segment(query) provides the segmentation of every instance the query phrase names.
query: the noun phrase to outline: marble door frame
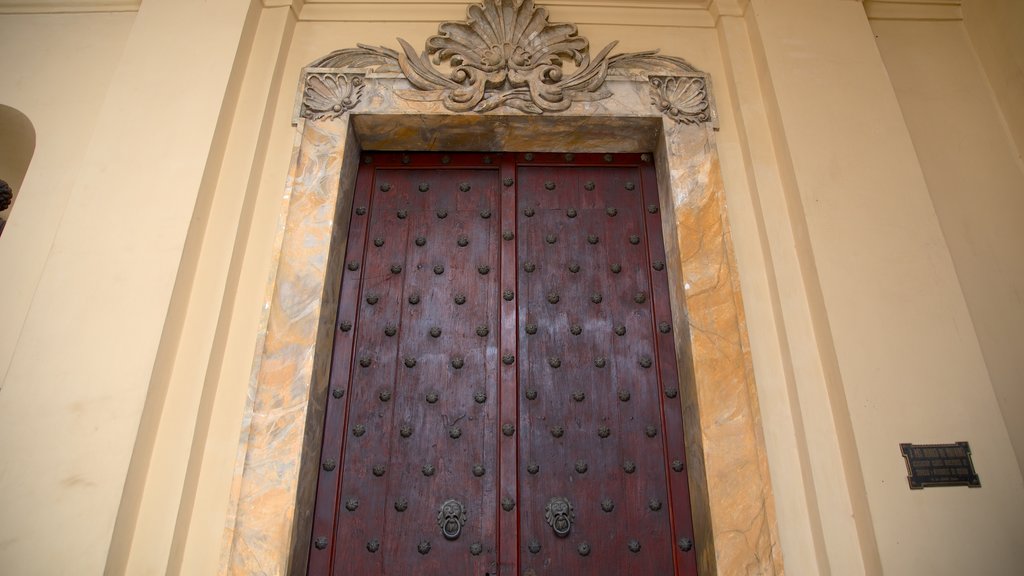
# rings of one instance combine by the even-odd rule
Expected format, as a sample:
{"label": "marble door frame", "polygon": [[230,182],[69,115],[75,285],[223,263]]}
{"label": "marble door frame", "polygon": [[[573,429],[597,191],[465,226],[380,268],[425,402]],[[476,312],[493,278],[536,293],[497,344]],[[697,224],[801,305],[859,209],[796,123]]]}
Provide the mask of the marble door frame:
{"label": "marble door frame", "polygon": [[[440,102],[402,97],[413,88],[401,74],[334,68],[306,68],[296,113],[296,138],[264,313],[264,326],[250,384],[223,547],[221,574],[305,574],[338,295],[355,176],[362,150],[622,152],[650,153],[657,169],[671,293],[698,564],[702,574],[782,574],[782,563],[759,409],[735,261],[726,214],[713,122],[684,122],[651,102],[655,77],[641,74],[609,77],[603,85],[611,95],[596,101],[576,102],[558,114],[529,114],[501,109],[482,113],[449,111]],[[302,114],[302,95],[317,73],[347,90],[348,98],[330,114]]]}

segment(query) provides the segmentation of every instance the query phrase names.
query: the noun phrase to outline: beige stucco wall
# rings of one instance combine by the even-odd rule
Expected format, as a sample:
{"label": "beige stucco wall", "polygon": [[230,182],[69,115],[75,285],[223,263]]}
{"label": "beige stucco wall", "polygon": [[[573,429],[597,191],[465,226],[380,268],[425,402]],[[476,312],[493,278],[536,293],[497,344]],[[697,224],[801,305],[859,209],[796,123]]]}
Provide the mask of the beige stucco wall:
{"label": "beige stucco wall", "polygon": [[[0,299],[4,319],[0,324],[0,482],[3,494],[0,498],[0,572],[34,574],[55,573],[35,563],[42,556],[71,571],[75,556],[102,566],[104,544],[93,539],[94,521],[104,522],[90,502],[98,489],[105,458],[94,451],[75,452],[65,440],[69,432],[64,423],[77,428],[90,411],[95,419],[115,409],[67,392],[74,382],[72,365],[62,376],[20,378],[9,369],[32,309],[52,333],[76,320],[51,313],[36,298],[40,280],[68,207],[72,187],[81,173],[103,101],[119,61],[135,17],[133,13],[81,15],[0,15],[0,102],[27,115],[35,131],[35,151],[0,242]],[[48,533],[67,537],[64,548],[57,554],[41,552]],[[119,498],[116,476],[106,490]],[[31,363],[49,364],[50,357],[34,357]],[[83,435],[93,431],[87,424],[72,434]],[[52,526],[63,516],[66,528]]]}
{"label": "beige stucco wall", "polygon": [[[1020,436],[1012,415],[1021,373],[1010,328],[1020,315],[1021,239],[1011,223],[1020,210],[1020,167],[1011,142],[1013,118],[994,78],[1015,76],[1011,57],[968,56],[978,37],[960,22],[868,21],[860,2],[795,0],[701,3],[580,3],[567,0],[551,5],[552,21],[576,21],[594,50],[619,39],[618,52],[659,48],[711,73],[721,120],[718,144],[741,281],[785,564],[790,574],[1011,574],[1024,560],[1024,488],[1010,438]],[[290,122],[300,67],[332,50],[360,42],[395,47],[398,35],[418,47],[444,19],[463,19],[464,5],[414,1],[402,6],[313,2],[305,4],[147,0],[137,14],[0,15],[0,101],[28,114],[37,131],[37,149],[16,210],[0,244],[0,299],[6,310],[0,333],[0,543],[0,572],[25,573],[160,574],[213,574],[219,570],[237,449],[278,225],[288,203],[282,195],[295,134]],[[898,443],[971,441],[983,487],[908,491]]]}
{"label": "beige stucco wall", "polygon": [[0,565],[7,574],[101,574],[105,565],[158,349],[179,264],[250,2],[150,1],[138,11],[87,15],[3,15],[3,88],[5,102],[25,112],[37,127],[37,151],[9,226],[0,240],[5,318],[0,336],[0,435],[4,445],[0,517]]}
{"label": "beige stucco wall", "polygon": [[1024,463],[1024,422],[1019,417],[1024,411],[1024,363],[1020,358],[1024,337],[1019,328],[1024,322],[1024,307],[1020,306],[1024,287],[1024,230],[1019,223],[1024,210],[1024,165],[1009,134],[999,104],[972,47],[971,39],[963,22],[876,20],[871,23],[910,131],[945,238],[950,249],[999,403],[1020,463]]}
{"label": "beige stucco wall", "polygon": [[0,382],[6,371],[44,261],[66,205],[70,188],[77,174],[97,118],[97,110],[104,98],[134,18],[133,12],[112,14],[8,15],[0,16],[0,102],[23,113],[33,125],[36,141],[30,170],[18,187],[19,198],[17,213],[12,210],[0,247],[0,258],[4,263],[4,280],[0,285],[0,301],[4,302],[5,321],[0,326]]}
{"label": "beige stucco wall", "polygon": [[[836,433],[821,430],[820,415],[806,414],[810,468],[821,513],[827,562],[838,572],[953,573],[961,569],[1006,574],[1020,564],[1019,542],[1001,535],[1020,534],[1020,478],[998,407],[913,146],[862,7],[852,2],[753,2],[753,23],[762,42],[762,82],[770,83],[765,95],[791,221],[824,382],[818,388],[797,386],[801,406],[825,392]],[[951,436],[973,437],[990,452],[974,451],[994,478],[985,496],[962,490],[930,491],[924,496],[908,492],[897,443]],[[835,470],[844,475],[849,503],[847,516],[840,517],[842,493],[822,491]],[[825,468],[818,453],[833,438],[838,438],[841,461],[838,470]],[[950,539],[973,543],[954,552],[933,543]],[[980,525],[993,526],[994,537],[977,538]],[[854,535],[843,536],[842,517],[852,520]],[[946,522],[946,514],[956,515],[961,524]],[[801,346],[800,333],[788,341]],[[782,321],[799,320],[799,316],[787,314]]]}
{"label": "beige stucco wall", "polygon": [[963,0],[964,22],[972,44],[985,72],[989,85],[999,104],[1001,113],[1017,147],[1019,159],[1024,148],[1024,35],[1020,31],[1024,23],[1024,4],[1015,0]]}

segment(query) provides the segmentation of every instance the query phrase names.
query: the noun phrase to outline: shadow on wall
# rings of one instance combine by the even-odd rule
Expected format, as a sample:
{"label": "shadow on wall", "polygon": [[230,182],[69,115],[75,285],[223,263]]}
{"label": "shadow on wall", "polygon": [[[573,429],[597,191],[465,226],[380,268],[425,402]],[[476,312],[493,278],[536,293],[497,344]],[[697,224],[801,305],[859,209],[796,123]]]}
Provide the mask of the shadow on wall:
{"label": "shadow on wall", "polygon": [[36,137],[34,128],[29,118],[15,108],[0,104],[0,233],[2,233],[7,220],[9,220],[13,204],[22,185],[34,152]]}

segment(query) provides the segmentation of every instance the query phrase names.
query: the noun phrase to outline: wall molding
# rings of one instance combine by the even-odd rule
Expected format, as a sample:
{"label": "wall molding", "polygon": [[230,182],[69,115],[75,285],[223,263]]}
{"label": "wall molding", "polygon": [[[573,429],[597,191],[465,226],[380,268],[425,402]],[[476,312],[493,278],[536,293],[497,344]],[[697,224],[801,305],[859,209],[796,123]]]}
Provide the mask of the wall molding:
{"label": "wall molding", "polygon": [[[581,15],[573,21],[579,25],[603,25],[649,27],[694,27],[707,28],[714,27],[715,21],[708,8],[711,3],[707,0],[682,0],[677,2],[653,0],[631,3],[597,0],[556,0],[544,3],[545,7],[558,11],[571,11]],[[462,10],[463,2],[399,0],[348,2],[318,2],[306,0],[299,12],[301,21],[390,22],[437,22],[440,15]]]}
{"label": "wall molding", "polygon": [[40,14],[73,13],[124,12],[138,12],[142,0],[0,0],[0,14]]}
{"label": "wall molding", "polygon": [[910,20],[933,21],[958,21],[963,19],[960,0],[904,0],[900,1],[886,0],[864,0],[863,5],[869,20]]}

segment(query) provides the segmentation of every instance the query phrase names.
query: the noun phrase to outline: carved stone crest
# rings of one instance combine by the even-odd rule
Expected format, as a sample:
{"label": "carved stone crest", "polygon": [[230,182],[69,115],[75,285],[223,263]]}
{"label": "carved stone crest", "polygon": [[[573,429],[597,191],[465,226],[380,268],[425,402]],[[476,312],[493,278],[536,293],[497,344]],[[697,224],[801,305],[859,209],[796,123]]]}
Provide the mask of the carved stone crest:
{"label": "carved stone crest", "polygon": [[427,39],[423,52],[417,52],[407,40],[398,39],[402,51],[364,45],[331,53],[306,68],[300,116],[311,119],[332,119],[357,106],[362,94],[362,76],[369,74],[403,75],[414,88],[394,90],[400,98],[416,101],[438,101],[450,111],[483,113],[505,106],[531,115],[567,111],[574,103],[598,101],[612,96],[605,80],[611,75],[649,82],[654,107],[677,122],[687,124],[714,123],[715,117],[708,76],[680,58],[657,55],[657,51],[610,54],[617,42],[612,42],[592,57],[587,38],[579,36],[576,24],[549,22],[547,10],[535,5],[533,0],[486,0],[469,6],[466,21],[441,23],[438,34]]}
{"label": "carved stone crest", "polygon": [[[438,34],[427,39],[425,52],[418,54],[406,41],[398,39],[404,51],[398,55],[400,67],[411,83],[424,92],[423,97],[441,99],[447,109],[458,112],[473,111],[482,112],[504,105],[530,113],[556,112],[567,109],[574,100],[600,99],[608,95],[600,89],[607,72],[607,54],[614,44],[608,46],[592,62],[589,56],[589,41],[577,35],[577,27],[572,24],[550,24],[546,9],[536,7],[532,0],[485,0],[483,4],[469,6],[467,22],[447,22],[440,25]],[[446,74],[435,66],[448,63],[451,71]],[[576,66],[570,73],[564,70],[568,60]]]}

